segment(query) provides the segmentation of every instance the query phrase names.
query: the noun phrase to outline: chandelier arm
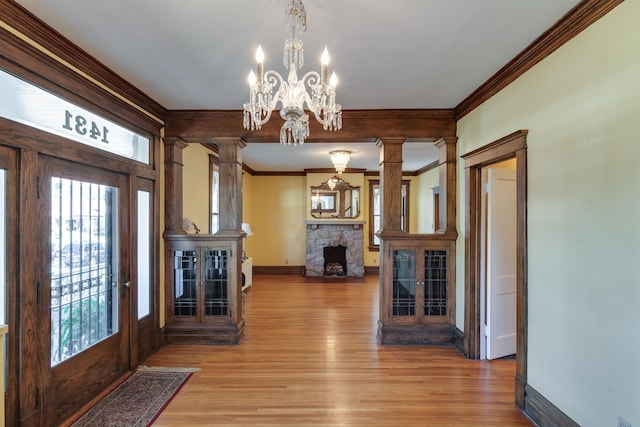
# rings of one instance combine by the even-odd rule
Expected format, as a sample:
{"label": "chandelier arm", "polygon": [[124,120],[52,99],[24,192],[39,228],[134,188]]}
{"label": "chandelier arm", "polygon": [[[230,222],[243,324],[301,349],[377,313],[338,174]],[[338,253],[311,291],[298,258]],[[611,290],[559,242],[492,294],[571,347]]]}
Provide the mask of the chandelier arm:
{"label": "chandelier arm", "polygon": [[322,108],[321,98],[323,90],[323,86],[320,79],[320,74],[315,71],[310,71],[303,75],[303,77],[299,80],[304,88],[304,102],[309,110],[314,113],[314,115],[318,120],[318,115]]}
{"label": "chandelier arm", "polygon": [[310,89],[313,96],[309,96],[307,91],[305,91],[305,102],[308,108],[313,114],[318,123],[322,125],[325,130],[332,129],[340,129],[342,125],[337,123],[337,115],[341,115],[341,107],[335,104],[335,88],[323,85],[321,81],[319,73],[315,71],[309,71],[301,79],[304,85]]}
{"label": "chandelier arm", "polygon": [[271,93],[274,86],[278,85],[279,89],[272,97],[270,102],[263,111],[265,113],[264,117],[259,117],[253,116],[256,128],[259,129],[270,120],[272,113],[276,106],[280,98],[281,89],[284,81],[281,75],[275,71],[269,70],[264,73],[264,79],[262,83],[262,93]]}
{"label": "chandelier arm", "polygon": [[311,89],[312,89],[320,84],[320,74],[317,72],[312,70],[304,74],[300,81],[302,81],[306,88],[307,86]]}
{"label": "chandelier arm", "polygon": [[277,84],[279,83],[279,87],[281,87],[284,80],[282,76],[277,72],[273,70],[269,70],[264,73],[264,81],[268,85],[269,89],[269,90]]}

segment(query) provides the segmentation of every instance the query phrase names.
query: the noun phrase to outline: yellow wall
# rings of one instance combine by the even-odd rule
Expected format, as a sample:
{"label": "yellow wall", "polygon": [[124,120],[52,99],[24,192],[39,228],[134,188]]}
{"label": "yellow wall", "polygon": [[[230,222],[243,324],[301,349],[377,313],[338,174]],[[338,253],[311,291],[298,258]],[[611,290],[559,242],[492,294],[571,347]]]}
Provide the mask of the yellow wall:
{"label": "yellow wall", "polygon": [[[259,218],[259,214],[254,207],[253,197],[251,197],[254,178],[249,174],[243,172],[242,177],[242,193],[243,215],[242,222],[250,224],[254,236],[248,236],[243,242],[247,256],[254,256],[254,239],[259,238],[256,234],[253,218]],[[255,265],[255,257],[252,264]]]}
{"label": "yellow wall", "polygon": [[[634,425],[640,425],[640,335],[637,330],[640,320],[640,270],[637,266],[640,255],[640,197],[640,169],[637,164],[640,153],[640,57],[638,50],[640,43],[640,0],[626,1],[458,122],[458,154],[465,154],[520,129],[527,129],[528,239],[528,383],[578,424],[586,427],[616,425],[620,415]],[[464,272],[465,176],[462,160],[458,164],[458,232],[457,269]],[[464,274],[457,274],[457,326],[462,329],[464,316]]]}
{"label": "yellow wall", "polygon": [[210,233],[210,228],[209,213],[210,209],[209,204],[210,200],[209,193],[210,188],[209,179],[209,156],[212,152],[201,144],[189,144],[183,151],[183,217],[191,219],[200,229],[200,233]]}
{"label": "yellow wall", "polygon": [[437,167],[429,171],[422,174],[416,179],[417,192],[417,196],[415,200],[415,208],[417,212],[417,226],[413,229],[416,233],[423,234],[433,233],[435,229],[434,218],[434,202],[433,204],[434,195],[433,188],[439,186],[439,171]]}
{"label": "yellow wall", "polygon": [[282,266],[286,265],[305,266],[306,248],[306,232],[305,223],[307,211],[307,185],[305,176],[256,176],[247,178],[245,174],[245,180],[251,183],[243,189],[244,196],[243,200],[248,200],[247,205],[243,207],[244,218],[250,223],[254,235],[247,238],[247,255],[252,256],[254,266]]}

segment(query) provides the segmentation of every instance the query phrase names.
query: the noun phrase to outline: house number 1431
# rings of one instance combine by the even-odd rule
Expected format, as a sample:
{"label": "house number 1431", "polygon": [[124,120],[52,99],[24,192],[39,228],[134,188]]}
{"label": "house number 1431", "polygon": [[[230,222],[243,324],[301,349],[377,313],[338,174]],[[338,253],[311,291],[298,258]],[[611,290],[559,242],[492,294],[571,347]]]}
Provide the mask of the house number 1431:
{"label": "house number 1431", "polygon": [[102,130],[93,120],[89,123],[87,119],[81,115],[74,115],[69,111],[65,109],[65,122],[62,128],[72,131],[83,136],[88,134],[91,139],[99,140],[104,143],[109,143],[108,138],[108,134],[109,130],[106,126],[102,126]]}

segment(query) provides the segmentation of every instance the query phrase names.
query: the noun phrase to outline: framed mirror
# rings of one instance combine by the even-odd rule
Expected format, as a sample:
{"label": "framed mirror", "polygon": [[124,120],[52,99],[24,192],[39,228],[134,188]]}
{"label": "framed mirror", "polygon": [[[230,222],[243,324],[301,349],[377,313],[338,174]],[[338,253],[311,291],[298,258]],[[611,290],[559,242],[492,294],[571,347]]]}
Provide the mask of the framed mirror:
{"label": "framed mirror", "polygon": [[311,215],[315,218],[355,218],[359,216],[360,212],[360,205],[359,186],[352,186],[336,175],[318,186],[311,186]]}
{"label": "framed mirror", "polygon": [[317,192],[312,194],[312,212],[323,213],[332,213],[336,212],[336,193],[334,192],[317,191]]}

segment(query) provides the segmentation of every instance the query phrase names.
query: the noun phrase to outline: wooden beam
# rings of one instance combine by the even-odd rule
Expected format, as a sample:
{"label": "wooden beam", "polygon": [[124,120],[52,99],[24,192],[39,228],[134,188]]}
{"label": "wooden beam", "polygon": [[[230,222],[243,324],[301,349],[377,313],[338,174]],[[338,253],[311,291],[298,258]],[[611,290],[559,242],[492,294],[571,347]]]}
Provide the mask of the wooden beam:
{"label": "wooden beam", "polygon": [[[374,142],[379,138],[391,138],[438,139],[444,137],[455,137],[456,125],[453,110],[445,109],[423,110],[343,110],[343,128],[336,132],[326,131],[314,120],[310,120],[310,137],[304,142]],[[169,137],[178,137],[187,142],[206,142],[219,137],[232,137],[241,138],[247,142],[278,142],[282,121],[275,117],[263,126],[262,130],[252,131],[244,129],[242,123],[242,110],[174,110],[167,112],[165,134]]]}

